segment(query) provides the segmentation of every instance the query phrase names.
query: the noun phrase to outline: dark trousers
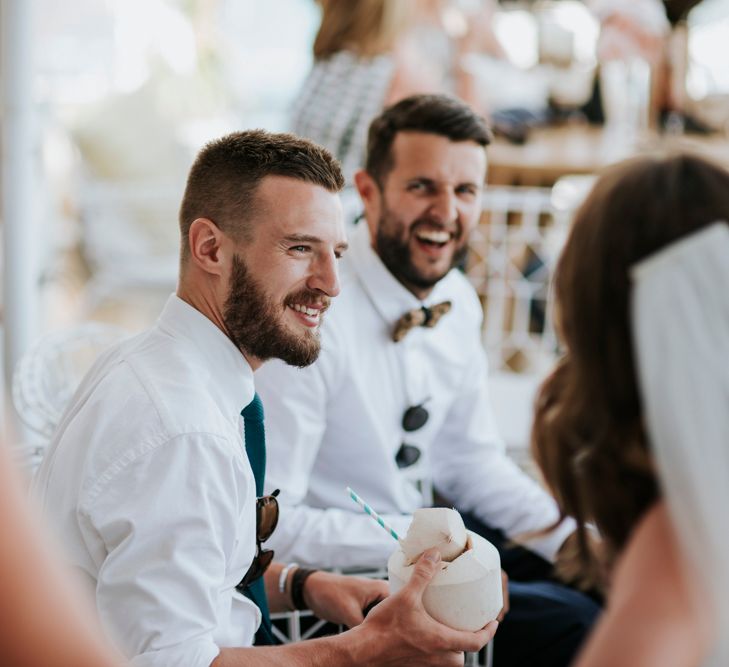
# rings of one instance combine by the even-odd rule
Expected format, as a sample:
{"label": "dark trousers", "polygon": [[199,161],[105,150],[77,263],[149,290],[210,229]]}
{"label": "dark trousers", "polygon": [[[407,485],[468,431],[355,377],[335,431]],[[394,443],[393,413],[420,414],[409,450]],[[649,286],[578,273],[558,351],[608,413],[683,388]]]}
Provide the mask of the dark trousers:
{"label": "dark trousers", "polygon": [[463,519],[467,528],[489,540],[500,552],[503,569],[509,577],[509,593],[510,609],[499,627],[494,640],[494,667],[566,667],[570,665],[600,612],[601,606],[590,597],[555,580],[552,564],[525,548],[511,545],[501,531],[488,527],[470,514],[463,513]]}

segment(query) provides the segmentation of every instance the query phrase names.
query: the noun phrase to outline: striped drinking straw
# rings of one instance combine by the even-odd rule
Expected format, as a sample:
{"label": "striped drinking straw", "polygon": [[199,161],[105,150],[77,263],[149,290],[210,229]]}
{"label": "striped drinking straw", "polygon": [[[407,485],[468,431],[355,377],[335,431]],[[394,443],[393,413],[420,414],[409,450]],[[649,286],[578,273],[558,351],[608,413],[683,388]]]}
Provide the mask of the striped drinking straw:
{"label": "striped drinking straw", "polygon": [[361,506],[366,513],[371,517],[396,540],[399,542],[400,539],[396,532],[365,502],[349,487],[347,487],[347,491],[351,499]]}

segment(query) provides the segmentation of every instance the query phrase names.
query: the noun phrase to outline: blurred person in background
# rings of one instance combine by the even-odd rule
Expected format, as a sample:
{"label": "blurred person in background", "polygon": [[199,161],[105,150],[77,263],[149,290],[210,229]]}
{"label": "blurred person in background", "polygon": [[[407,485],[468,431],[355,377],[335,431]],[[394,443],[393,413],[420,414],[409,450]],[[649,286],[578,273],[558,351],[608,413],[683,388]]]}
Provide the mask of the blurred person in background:
{"label": "blurred person in background", "polygon": [[[700,158],[681,154],[665,157],[641,157],[608,169],[578,211],[555,275],[556,319],[567,352],[539,392],[532,442],[534,455],[564,514],[577,518],[583,571],[608,570],[610,583],[607,608],[577,663],[580,667],[679,667],[729,664],[729,538],[726,529],[726,509],[729,504],[729,308],[725,293],[729,278],[729,173]],[[604,540],[604,559],[597,560],[587,547],[587,523],[594,523]]]}
{"label": "blurred person in background", "polygon": [[436,78],[418,60],[417,55],[404,38],[411,24],[414,4],[411,0],[318,0],[322,13],[321,23],[313,46],[314,64],[294,103],[292,111],[292,129],[294,133],[309,138],[330,150],[341,162],[346,181],[351,184],[353,173],[363,165],[367,132],[371,120],[386,106],[412,93],[434,91],[438,84]]}
{"label": "blurred person in background", "polygon": [[[692,8],[699,4],[701,0],[593,0],[588,3],[600,21],[600,33],[597,48],[597,57],[603,68],[610,67],[611,62],[621,62],[629,66],[636,61],[644,62],[650,77],[646,121],[648,126],[663,128],[671,132],[693,131],[706,132],[710,129],[691,116],[687,107],[686,79],[688,64],[688,37],[685,21]],[[606,120],[610,91],[604,89],[605,81],[601,81],[599,89],[585,108],[588,118],[598,121]],[[630,94],[640,94],[634,83],[626,92]],[[630,87],[630,81],[626,80],[622,85]],[[619,100],[618,104],[625,105],[626,100]]]}
{"label": "blurred person in background", "polygon": [[4,443],[0,443],[0,521],[4,534],[0,542],[0,587],[2,591],[0,619],[0,664],[6,667],[121,667],[125,662],[102,641],[103,632],[89,608],[84,607],[80,589],[60,564],[63,559],[62,553],[39,534],[40,521],[31,508],[15,470],[10,452]]}
{"label": "blurred person in background", "polygon": [[478,93],[473,75],[467,65],[467,55],[477,52],[503,56],[503,52],[491,29],[491,20],[494,9],[492,0],[480,1],[476,12],[465,13],[454,0],[318,0],[322,12],[321,23],[313,46],[314,64],[292,107],[292,131],[319,143],[328,149],[341,161],[347,183],[351,184],[354,173],[364,165],[367,130],[372,119],[384,108],[412,94],[448,92],[479,108],[483,96]]}
{"label": "blurred person in background", "polygon": [[415,11],[408,37],[422,58],[422,66],[433,69],[439,83],[439,92],[449,93],[463,100],[485,116],[488,111],[488,92],[480,89],[476,68],[471,59],[475,56],[487,56],[505,61],[507,56],[493,29],[494,14],[498,4],[492,0],[415,0]]}

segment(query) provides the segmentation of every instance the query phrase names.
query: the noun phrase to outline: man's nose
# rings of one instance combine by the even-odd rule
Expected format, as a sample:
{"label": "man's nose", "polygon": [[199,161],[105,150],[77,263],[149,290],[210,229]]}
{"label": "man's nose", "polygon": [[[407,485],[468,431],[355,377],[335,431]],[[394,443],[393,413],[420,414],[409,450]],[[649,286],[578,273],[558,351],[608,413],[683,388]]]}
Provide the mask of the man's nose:
{"label": "man's nose", "polygon": [[313,270],[308,282],[308,287],[312,289],[317,290],[331,297],[336,297],[340,292],[340,287],[338,271],[337,260],[333,253],[323,253],[317,260],[313,267]]}
{"label": "man's nose", "polygon": [[449,190],[441,190],[435,197],[431,204],[430,213],[437,219],[444,223],[453,222],[458,216],[457,200],[454,193]]}

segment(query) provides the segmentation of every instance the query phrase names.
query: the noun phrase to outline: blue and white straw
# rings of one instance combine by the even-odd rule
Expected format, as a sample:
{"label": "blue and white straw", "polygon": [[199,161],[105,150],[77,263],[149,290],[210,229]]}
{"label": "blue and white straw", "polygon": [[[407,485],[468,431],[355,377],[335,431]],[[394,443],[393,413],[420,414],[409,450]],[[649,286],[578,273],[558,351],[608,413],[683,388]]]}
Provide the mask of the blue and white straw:
{"label": "blue and white straw", "polygon": [[358,494],[349,487],[347,487],[347,491],[351,499],[361,506],[366,513],[371,517],[385,530],[396,540],[399,542],[400,539],[396,532],[365,502],[360,498]]}

